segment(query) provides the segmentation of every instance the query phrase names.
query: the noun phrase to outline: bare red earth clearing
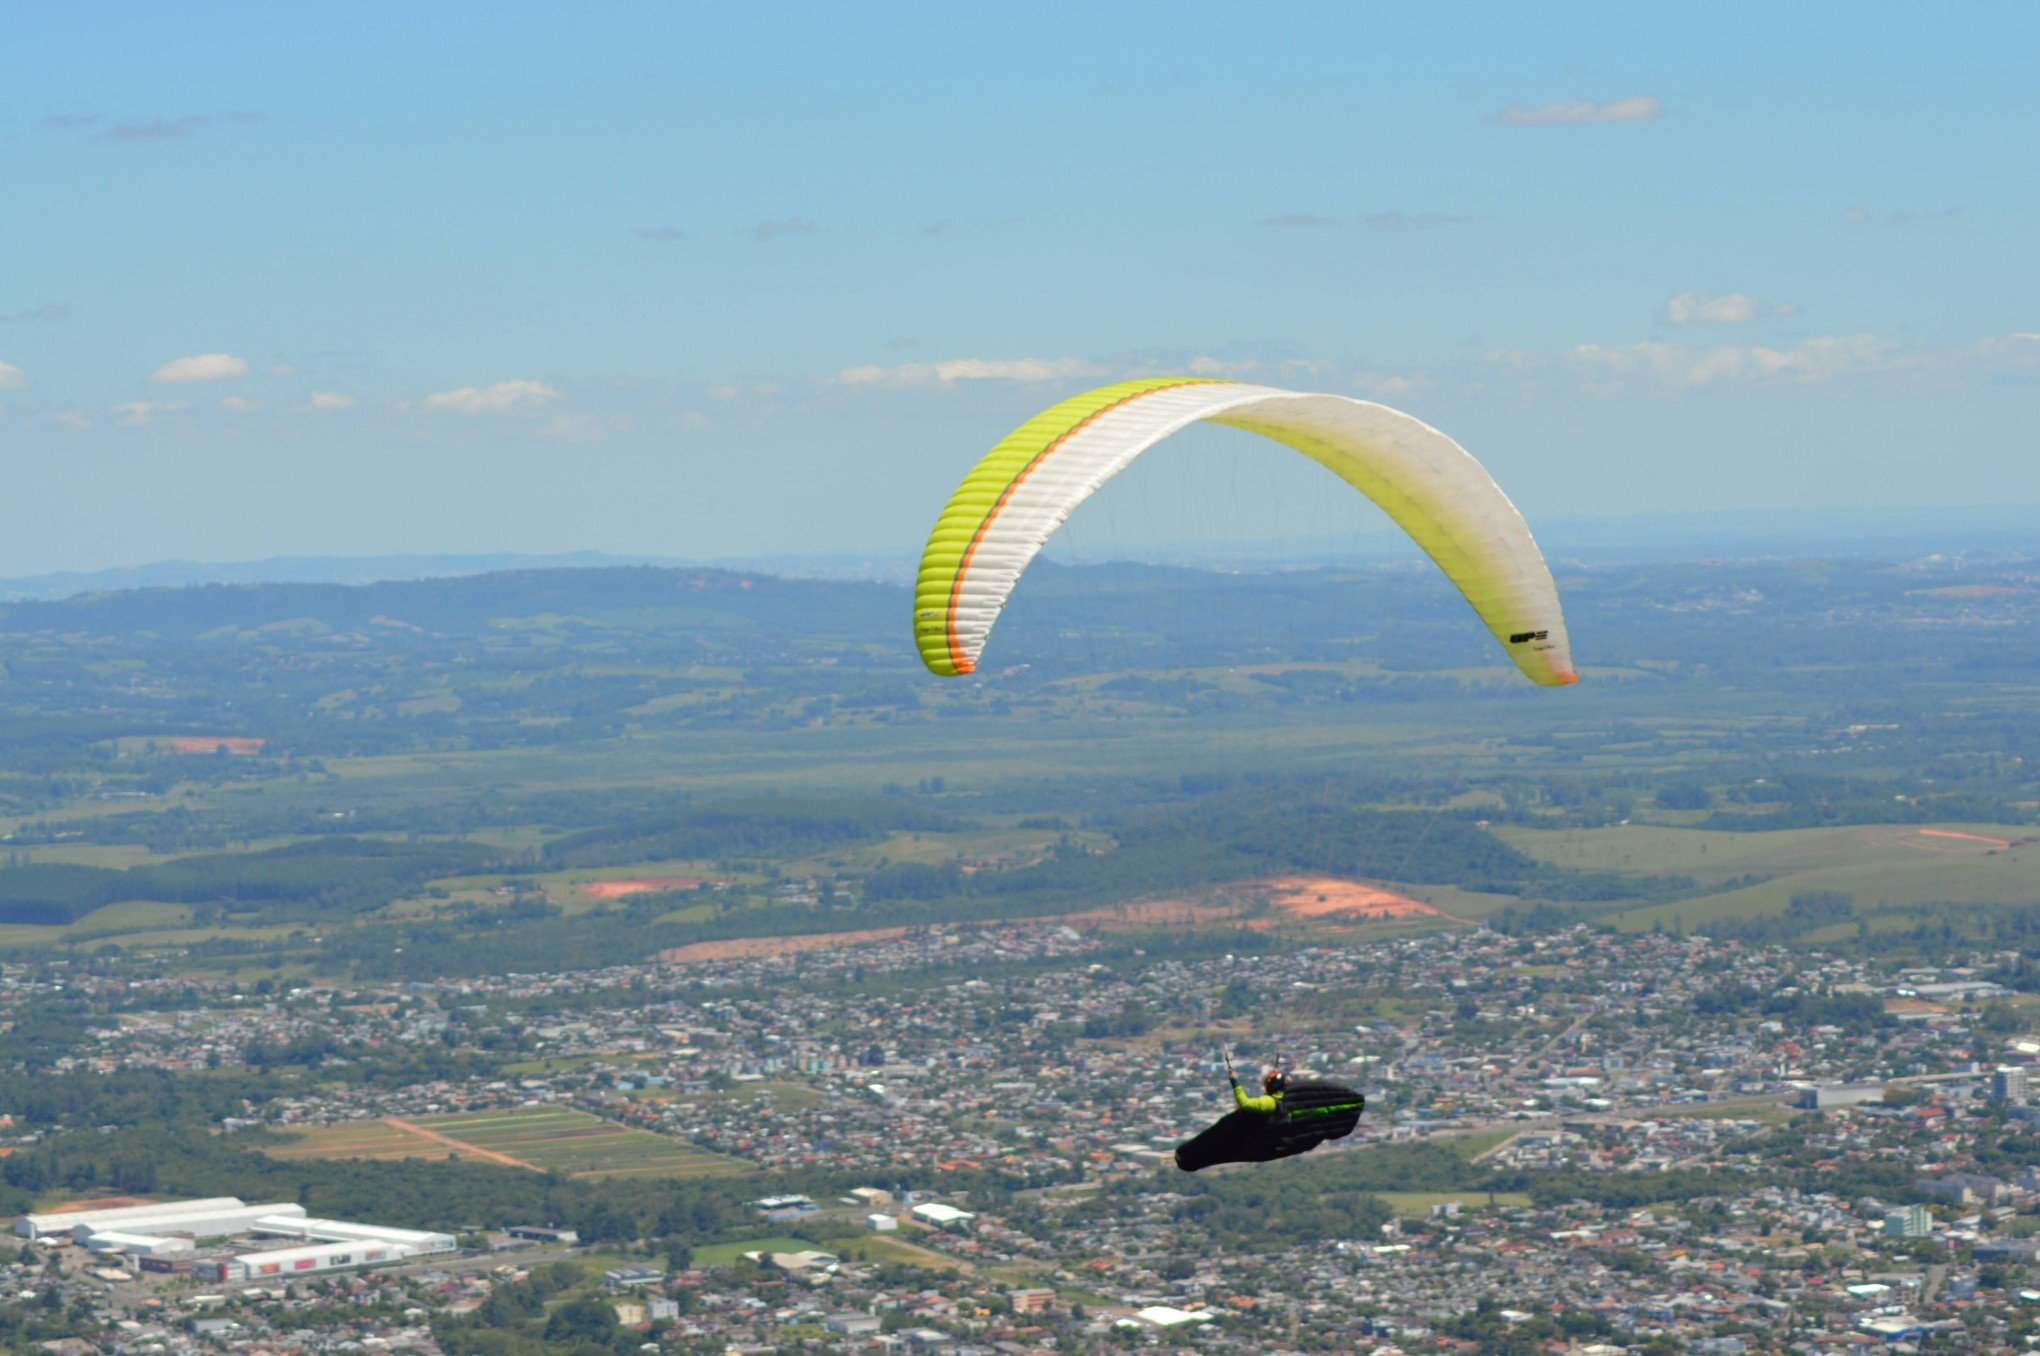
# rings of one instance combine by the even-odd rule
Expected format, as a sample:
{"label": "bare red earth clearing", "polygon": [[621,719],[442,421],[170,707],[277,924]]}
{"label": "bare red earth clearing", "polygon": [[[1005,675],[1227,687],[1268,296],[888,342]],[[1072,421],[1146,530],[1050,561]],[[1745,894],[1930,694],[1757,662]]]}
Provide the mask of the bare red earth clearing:
{"label": "bare red earth clearing", "polygon": [[260,753],[266,744],[266,739],[255,737],[173,737],[170,742],[175,752],[184,755],[210,755],[222,749],[235,756],[251,756]]}
{"label": "bare red earth clearing", "polygon": [[1917,831],[1922,835],[1939,838],[1960,840],[1979,843],[1998,849],[2008,849],[2018,845],[2014,841],[1997,837],[1958,831],[1923,828]]}
{"label": "bare red earth clearing", "polygon": [[1319,876],[1293,876],[1268,881],[1270,903],[1296,917],[1388,919],[1405,918],[1455,918],[1431,905],[1364,883]]}
{"label": "bare red earth clearing", "polygon": [[733,939],[696,943],[658,952],[658,960],[670,963],[776,956],[896,940],[916,930],[902,927],[832,933]]}
{"label": "bare red earth clearing", "polygon": [[584,894],[596,899],[610,899],[645,893],[675,891],[693,889],[708,883],[705,879],[692,877],[661,877],[588,882],[581,887]]}

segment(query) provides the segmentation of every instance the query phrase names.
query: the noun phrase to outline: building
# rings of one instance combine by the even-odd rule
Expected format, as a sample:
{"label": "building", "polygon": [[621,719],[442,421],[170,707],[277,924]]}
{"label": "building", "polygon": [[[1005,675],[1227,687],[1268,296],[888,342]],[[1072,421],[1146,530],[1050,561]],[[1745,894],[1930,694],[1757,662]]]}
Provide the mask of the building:
{"label": "building", "polygon": [[173,1217],[197,1215],[247,1208],[239,1198],[226,1197],[77,1211],[26,1214],[17,1219],[14,1226],[17,1236],[40,1238],[59,1233],[75,1235],[80,1227],[127,1230],[139,1233],[173,1232],[160,1222]]}
{"label": "building", "polygon": [[875,1232],[889,1232],[898,1230],[898,1220],[896,1216],[880,1213],[875,1213],[866,1217],[866,1225]]}
{"label": "building", "polygon": [[[1186,1324],[1202,1324],[1212,1322],[1214,1315],[1205,1311],[1188,1311],[1165,1305],[1155,1305],[1140,1309],[1134,1317],[1152,1328],[1165,1329],[1179,1327]],[[1138,1326],[1130,1320],[1120,1320],[1123,1326]]]}
{"label": "building", "polygon": [[839,1264],[840,1260],[835,1254],[811,1249],[797,1252],[773,1252],[759,1255],[760,1264],[788,1273],[804,1273],[810,1271],[833,1271]]}
{"label": "building", "polygon": [[1933,1221],[1930,1212],[1921,1204],[1892,1209],[1885,1216],[1883,1224],[1884,1237],[1892,1239],[1916,1239],[1931,1236]]}
{"label": "building", "polygon": [[639,1265],[628,1265],[607,1269],[603,1275],[606,1288],[617,1291],[638,1289],[662,1284],[665,1278],[664,1272],[656,1269]]}
{"label": "building", "polygon": [[767,1220],[785,1221],[817,1213],[820,1208],[815,1201],[804,1195],[787,1195],[759,1199],[754,1203]]}
{"label": "building", "polygon": [[[214,1198],[99,1210],[24,1216],[16,1224],[18,1234],[44,1238],[68,1232],[72,1241],[96,1254],[129,1257],[139,1269],[157,1273],[190,1274],[203,1281],[228,1282],[386,1263],[418,1255],[453,1251],[457,1245],[453,1235],[307,1217],[303,1207],[289,1201],[250,1205],[236,1198]],[[239,1239],[241,1249],[192,1258],[195,1241]],[[259,1239],[289,1239],[292,1245],[282,1248],[250,1243]]]}
{"label": "building", "polygon": [[1047,1288],[1031,1288],[1012,1291],[1008,1297],[1015,1314],[1030,1314],[1046,1312],[1052,1308],[1056,1298],[1055,1291]]}
{"label": "building", "polygon": [[179,1235],[150,1235],[109,1230],[101,1230],[73,1240],[95,1253],[142,1257],[166,1257],[191,1254],[194,1246],[192,1238]]}
{"label": "building", "polygon": [[2008,1191],[2007,1184],[2000,1179],[1984,1174],[1957,1172],[1921,1180],[1919,1189],[1938,1198],[1946,1199],[1961,1205],[1980,1204],[1986,1206],[1995,1205],[2001,1195]]}
{"label": "building", "polygon": [[1821,1110],[1884,1101],[1884,1088],[1881,1083],[1857,1084],[1808,1085],[1799,1088],[1794,1104],[1801,1109]]}
{"label": "building", "polygon": [[912,1206],[911,1213],[916,1220],[931,1227],[954,1232],[968,1232],[976,1216],[972,1213],[941,1202],[928,1202]]}
{"label": "building", "polygon": [[397,1228],[327,1219],[304,1218],[300,1207],[298,1216],[272,1216],[257,1220],[249,1232],[261,1237],[285,1237],[317,1242],[401,1246],[408,1256],[428,1255],[455,1251],[458,1245],[455,1237],[445,1233]]}
{"label": "building", "polygon": [[824,1326],[828,1331],[848,1336],[866,1336],[878,1334],[882,1328],[882,1321],[872,1314],[849,1311],[829,1314],[824,1321]]}
{"label": "building", "polygon": [[2016,1105],[2025,1105],[2029,1099],[2029,1071],[2023,1067],[2013,1066],[2000,1066],[1992,1072],[1990,1094],[1993,1099]]}
{"label": "building", "polygon": [[211,1207],[207,1202],[196,1202],[179,1209],[138,1219],[76,1223],[71,1230],[72,1242],[86,1246],[95,1235],[108,1232],[154,1237],[179,1235],[198,1240],[230,1237],[255,1231],[257,1224],[264,1219],[290,1219],[304,1216],[304,1207],[291,1203],[272,1203],[260,1205],[236,1204],[224,1207]]}
{"label": "building", "polygon": [[517,1240],[564,1245],[574,1245],[580,1241],[576,1230],[536,1226],[511,1226],[504,1231],[507,1237]]}
{"label": "building", "polygon": [[386,1264],[404,1259],[411,1254],[400,1244],[348,1242],[324,1242],[285,1248],[216,1256],[193,1261],[192,1276],[203,1282],[224,1283],[247,1280],[280,1279],[369,1265]]}

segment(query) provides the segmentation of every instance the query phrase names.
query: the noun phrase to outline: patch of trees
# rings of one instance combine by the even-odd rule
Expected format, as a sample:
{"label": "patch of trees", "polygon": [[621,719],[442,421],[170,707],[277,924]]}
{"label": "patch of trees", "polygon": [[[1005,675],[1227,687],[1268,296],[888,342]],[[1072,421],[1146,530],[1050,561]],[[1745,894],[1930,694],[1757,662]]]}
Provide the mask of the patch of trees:
{"label": "patch of trees", "polygon": [[1612,1336],[1617,1332],[1612,1323],[1598,1315],[1572,1307],[1563,1308],[1556,1314],[1536,1314],[1527,1319],[1503,1317],[1502,1308],[1492,1297],[1483,1296],[1473,1311],[1444,1319],[1437,1324],[1439,1332],[1468,1343],[1487,1356],[1536,1356],[1555,1349],[1573,1349],[1594,1339]]}
{"label": "patch of trees", "polygon": [[256,1073],[225,1070],[202,1073],[128,1068],[101,1074],[0,1073],[0,1100],[21,1122],[32,1127],[84,1128],[123,1127],[166,1122],[198,1126],[215,1125],[222,1117],[246,1114],[247,1105],[278,1093],[278,1080]]}
{"label": "patch of trees", "polygon": [[1832,1025],[1852,1034],[1863,1034],[1896,1026],[1896,1019],[1885,1012],[1882,998],[1870,993],[1836,993],[1824,991],[1772,993],[1744,984],[1732,984],[1702,992],[1693,999],[1694,1012],[1703,1016],[1757,1015],[1775,1019],[1785,1024],[1800,1027]]}
{"label": "patch of trees", "polygon": [[737,857],[793,856],[871,840],[899,830],[946,831],[959,827],[955,820],[905,798],[886,796],[857,798],[765,797],[714,804],[582,830],[553,841],[546,849],[546,862],[556,867],[586,866],[645,860],[710,860]]}
{"label": "patch of trees", "polygon": [[644,1340],[643,1334],[621,1330],[613,1308],[595,1296],[570,1294],[586,1279],[584,1269],[574,1262],[562,1261],[536,1267],[523,1280],[497,1286],[480,1306],[465,1315],[440,1315],[433,1321],[433,1336],[447,1356],[588,1356],[634,1352]]}
{"label": "patch of trees", "polygon": [[86,1040],[90,1031],[90,1009],[82,998],[54,995],[29,1000],[16,1009],[10,1026],[0,1033],[0,1068],[39,1068],[74,1050]]}
{"label": "patch of trees", "polygon": [[1169,1210],[1177,1224],[1202,1231],[1218,1253],[1269,1252],[1338,1239],[1376,1239],[1393,1212],[1379,1197],[1345,1187],[1336,1173],[1313,1172],[1307,1156],[1242,1171],[1204,1173],[1183,1181],[1169,1179],[1170,1188],[1179,1198]]}
{"label": "patch of trees", "polygon": [[1790,942],[1812,932],[1851,920],[1855,913],[1853,897],[1846,892],[1830,890],[1794,892],[1783,913],[1749,918],[1711,920],[1697,929],[1712,937],[1762,944]]}
{"label": "patch of trees", "polygon": [[1216,1247],[1228,1251],[1271,1251],[1328,1240],[1374,1238],[1393,1212],[1374,1192],[1515,1189],[1495,1173],[1469,1163],[1465,1156],[1443,1143],[1427,1142],[1308,1154],[1267,1164],[1119,1183],[1105,1188],[1110,1193],[1135,1196],[1165,1190],[1178,1198],[1170,1209],[1177,1222],[1204,1230]]}
{"label": "patch of trees", "polygon": [[506,866],[501,851],[474,843],[396,841],[361,838],[336,838],[245,853],[208,853],[125,870],[44,862],[0,868],[0,923],[68,924],[110,903],[139,899],[220,907],[227,912],[261,922],[309,921],[379,907],[430,879]]}
{"label": "patch of trees", "polygon": [[1735,831],[1765,831],[1864,824],[1908,824],[1948,820],[1994,823],[2029,823],[2034,819],[2033,811],[1992,793],[1971,791],[1927,793],[1912,779],[1837,778],[1807,774],[1786,774],[1737,788],[1723,797],[1737,804],[1724,804],[1700,824],[1702,828]]}
{"label": "patch of trees", "polygon": [[1698,810],[1707,808],[1713,804],[1713,795],[1704,784],[1697,782],[1677,782],[1663,787],[1656,794],[1656,802],[1662,808],[1680,810]]}

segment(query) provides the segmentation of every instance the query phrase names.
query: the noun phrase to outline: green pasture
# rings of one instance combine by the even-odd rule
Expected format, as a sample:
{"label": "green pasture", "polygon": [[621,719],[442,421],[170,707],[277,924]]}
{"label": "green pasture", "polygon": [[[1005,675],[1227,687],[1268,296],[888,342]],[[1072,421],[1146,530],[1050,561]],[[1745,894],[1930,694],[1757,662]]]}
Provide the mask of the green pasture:
{"label": "green pasture", "polygon": [[[1610,921],[1623,928],[1690,927],[1714,920],[1754,918],[1782,912],[1794,894],[1816,890],[1841,891],[1854,897],[1858,916],[1930,904],[2040,904],[2040,842],[2002,850],[1986,842],[1941,836],[1950,832],[2014,841],[2035,836],[2032,827],[1966,824],[1873,825],[1760,832],[1741,832],[1632,825],[1590,829],[1546,830],[1506,827],[1495,830],[1515,846],[1553,865],[1579,870],[1691,876],[1704,886],[1722,886],[1753,875],[1768,879],[1670,903],[1624,909],[1610,915]],[[1828,930],[1838,937],[1854,932],[1852,923]]]}
{"label": "green pasture", "polygon": [[782,1235],[761,1238],[722,1242],[694,1247],[691,1252],[692,1264],[698,1267],[735,1265],[748,1252],[766,1252],[793,1253],[810,1250],[833,1251],[835,1247]]}
{"label": "green pasture", "polygon": [[1423,1218],[1436,1206],[1455,1203],[1465,1210],[1479,1210],[1490,1206],[1505,1207],[1531,1205],[1531,1199],[1527,1194],[1518,1192],[1443,1191],[1439,1192],[1374,1192],[1402,1218]]}

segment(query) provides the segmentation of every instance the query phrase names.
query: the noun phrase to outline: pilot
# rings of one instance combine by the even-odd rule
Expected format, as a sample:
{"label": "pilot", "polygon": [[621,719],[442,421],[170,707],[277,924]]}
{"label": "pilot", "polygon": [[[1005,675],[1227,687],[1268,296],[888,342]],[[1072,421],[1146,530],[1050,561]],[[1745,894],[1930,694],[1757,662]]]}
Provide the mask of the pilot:
{"label": "pilot", "polygon": [[1282,1101],[1286,1088],[1286,1076],[1278,1069],[1270,1069],[1262,1079],[1263,1096],[1248,1096],[1235,1080],[1232,1086],[1237,1106],[1240,1110],[1266,1115],[1274,1115],[1282,1109]]}

